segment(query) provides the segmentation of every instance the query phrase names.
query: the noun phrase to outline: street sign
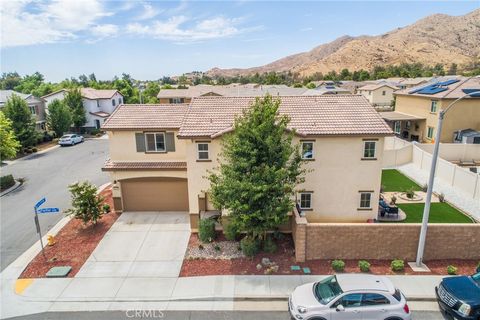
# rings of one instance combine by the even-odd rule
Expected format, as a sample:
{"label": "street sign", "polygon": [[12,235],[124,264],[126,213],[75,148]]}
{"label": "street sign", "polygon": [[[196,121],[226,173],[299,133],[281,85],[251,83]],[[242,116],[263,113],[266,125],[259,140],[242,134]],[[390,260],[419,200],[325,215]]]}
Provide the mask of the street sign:
{"label": "street sign", "polygon": [[40,209],[37,209],[37,213],[40,214],[53,213],[55,213],[59,212],[59,208],[44,208]]}
{"label": "street sign", "polygon": [[46,198],[45,197],[43,198],[39,201],[37,202],[34,208],[37,209],[44,203],[46,202]]}

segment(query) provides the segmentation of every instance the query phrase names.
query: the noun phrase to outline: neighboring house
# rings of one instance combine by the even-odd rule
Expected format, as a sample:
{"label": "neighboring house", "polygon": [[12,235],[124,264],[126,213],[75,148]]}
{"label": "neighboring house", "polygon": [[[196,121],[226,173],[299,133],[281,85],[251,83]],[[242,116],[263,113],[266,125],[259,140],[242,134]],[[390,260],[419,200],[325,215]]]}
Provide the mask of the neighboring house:
{"label": "neighboring house", "polygon": [[314,89],[309,89],[305,91],[302,95],[315,95],[336,94],[351,94],[350,90],[347,89],[333,84],[331,85],[322,85]]}
{"label": "neighboring house", "polygon": [[[448,105],[456,99],[461,97],[473,90],[480,90],[480,76],[468,78],[449,77],[437,78],[426,84],[395,92],[396,100],[395,112],[382,112],[381,115],[389,124],[396,134],[403,139],[424,142],[434,142],[438,121],[438,114],[441,109],[445,109]],[[455,132],[460,130],[469,129],[480,131],[480,95],[473,97],[467,97],[457,103],[446,115],[444,120],[440,142],[447,143],[453,143]]]}
{"label": "neighboring house", "polygon": [[[86,114],[87,121],[83,127],[87,129],[99,129],[103,123],[117,107],[124,102],[124,97],[118,90],[102,90],[90,88],[80,88],[81,93]],[[63,100],[68,92],[66,88],[61,90],[51,93],[42,97],[46,104],[47,111],[48,113],[48,106],[54,99]]]}
{"label": "neighboring house", "polygon": [[362,87],[358,88],[358,93],[363,95],[374,107],[387,107],[391,106],[394,99],[393,94],[394,91],[398,90],[398,88],[390,84],[381,82],[376,84],[369,84]]}
{"label": "neighboring house", "polygon": [[[208,171],[218,166],[223,135],[233,130],[234,118],[254,102],[255,97],[201,97],[193,99],[190,105],[121,105],[101,127],[109,133],[110,157],[102,170],[110,172],[114,184],[113,195],[116,209],[127,211],[189,211],[192,230],[197,230],[199,217],[203,212],[215,210],[208,196],[209,182],[206,178]],[[279,113],[288,115],[291,120],[289,127],[295,131],[294,143],[301,143],[301,151],[306,161],[306,181],[297,188],[296,200],[302,212],[310,221],[327,222],[364,222],[377,217],[379,192],[381,181],[383,147],[384,137],[393,134],[391,130],[369,103],[361,95],[325,95],[321,96],[282,96]]]}
{"label": "neighboring house", "polygon": [[177,104],[190,103],[194,97],[211,96],[240,97],[250,96],[263,96],[267,94],[274,96],[286,96],[301,95],[308,89],[302,88],[294,88],[283,85],[270,85],[248,84],[232,84],[228,85],[219,86],[209,85],[201,85],[191,86],[186,89],[161,89],[157,96],[160,104]]}
{"label": "neighboring house", "polygon": [[416,78],[407,78],[400,81],[399,82],[399,86],[402,90],[403,89],[414,87],[428,82],[433,78],[431,77],[418,77]]}
{"label": "neighboring house", "polygon": [[27,102],[29,108],[31,113],[35,116],[36,126],[37,131],[45,131],[46,127],[45,128],[46,121],[45,104],[41,98],[36,97],[31,94],[25,94],[11,90],[0,90],[0,108],[3,108],[8,99],[14,94],[19,96]]}

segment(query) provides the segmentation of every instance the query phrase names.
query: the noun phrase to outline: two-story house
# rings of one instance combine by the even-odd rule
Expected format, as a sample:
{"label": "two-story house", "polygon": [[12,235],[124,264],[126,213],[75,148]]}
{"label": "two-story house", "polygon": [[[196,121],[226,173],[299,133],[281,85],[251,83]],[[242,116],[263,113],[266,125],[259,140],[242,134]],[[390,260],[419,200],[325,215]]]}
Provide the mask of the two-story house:
{"label": "two-story house", "polygon": [[358,93],[363,95],[373,106],[378,108],[381,107],[388,107],[392,105],[394,99],[393,94],[398,88],[388,83],[381,82],[376,84],[368,84],[359,88],[358,89]]}
{"label": "two-story house", "polygon": [[3,107],[9,98],[10,99],[12,95],[16,95],[24,99],[28,106],[32,114],[35,118],[36,130],[41,131],[45,131],[46,127],[46,118],[45,105],[44,101],[40,98],[36,97],[31,94],[26,94],[14,91],[15,90],[0,90],[0,108],[4,108]]}
{"label": "two-story house", "polygon": [[[103,123],[117,107],[124,102],[124,96],[117,90],[109,90],[89,88],[80,88],[87,121],[83,127],[86,129],[99,129]],[[68,92],[66,88],[61,90],[51,93],[42,97],[46,104],[47,113],[48,111],[48,106],[54,99],[63,100]]]}
{"label": "two-story house", "polygon": [[[109,133],[110,157],[102,170],[110,172],[114,187],[114,201],[116,210],[133,211],[189,211],[192,230],[196,230],[200,213],[204,211],[215,210],[208,197],[209,181],[205,178],[209,171],[218,166],[223,136],[231,132],[235,117],[254,102],[255,97],[201,97],[193,99],[190,105],[121,105],[101,127]],[[290,116],[290,128],[295,130],[294,142],[300,144],[307,171],[305,182],[298,187],[296,198],[299,208],[309,221],[328,222],[364,222],[377,216],[382,164],[383,137],[393,134],[391,130],[362,95],[326,95],[321,96],[297,96],[281,97],[280,113]]]}
{"label": "two-story house", "polygon": [[[382,112],[381,115],[387,122],[398,136],[404,139],[430,143],[434,141],[436,133],[438,122],[439,111],[445,108],[456,99],[460,98],[466,94],[476,90],[480,90],[480,76],[467,78],[465,77],[446,77],[434,79],[428,83],[395,92],[396,100],[395,112]],[[475,96],[467,97],[457,102],[453,108],[448,112],[444,119],[440,142],[449,143],[453,143],[455,132],[462,130],[469,129],[480,131],[480,94]]]}

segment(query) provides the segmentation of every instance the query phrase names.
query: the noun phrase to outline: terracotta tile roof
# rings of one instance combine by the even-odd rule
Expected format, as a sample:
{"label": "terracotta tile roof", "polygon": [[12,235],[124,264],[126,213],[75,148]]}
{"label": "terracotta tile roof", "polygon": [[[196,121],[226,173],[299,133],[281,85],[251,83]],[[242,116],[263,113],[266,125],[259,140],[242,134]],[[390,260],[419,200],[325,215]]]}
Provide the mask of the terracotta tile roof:
{"label": "terracotta tile roof", "polygon": [[93,100],[100,99],[110,99],[114,94],[118,92],[117,90],[109,90],[89,88],[82,88],[80,89],[82,96],[82,97]]}
{"label": "terracotta tile roof", "polygon": [[99,117],[106,118],[111,115],[109,114],[111,113],[108,113],[103,111],[100,111],[96,112],[88,112],[91,114]]}
{"label": "terracotta tile roof", "polygon": [[231,84],[229,85],[220,86],[208,85],[203,85],[191,86],[187,89],[161,89],[157,96],[159,98],[179,98],[184,97],[189,98],[212,95],[221,96],[235,97],[239,96],[242,97],[263,96],[268,93],[273,96],[282,96],[301,95],[308,89],[302,88],[294,88],[283,85],[273,85]]}
{"label": "terracotta tile roof", "polygon": [[119,130],[152,129],[169,129],[180,128],[185,112],[187,111],[188,105],[182,104],[167,104],[163,105],[159,104],[151,105],[130,104],[126,105],[120,105],[104,123],[101,129],[110,130],[114,129]]}
{"label": "terracotta tile roof", "polygon": [[[463,89],[480,89],[480,76],[472,77],[463,77],[448,76],[444,77],[435,78],[428,82],[409,88],[397,91],[394,93],[399,95],[414,96],[433,98],[444,99],[454,99],[462,97],[465,93]],[[457,79],[461,81],[459,81],[443,87],[447,88],[447,90],[433,94],[410,93],[416,90],[427,86],[433,84],[446,81],[452,79]],[[473,97],[466,99],[474,99]]]}
{"label": "terracotta tile roof", "polygon": [[186,170],[187,166],[186,162],[176,161],[165,161],[143,162],[111,161],[109,158],[105,163],[101,171],[113,171],[144,170]]}
{"label": "terracotta tile roof", "polygon": [[[285,96],[281,98],[280,114],[287,114],[291,120],[289,125],[290,129],[295,129],[299,135],[386,135],[394,134],[390,128],[365,98],[361,95],[322,95],[320,96]],[[184,119],[178,136],[183,138],[192,137],[208,137],[213,138],[231,130],[235,116],[241,114],[242,110],[246,108],[254,102],[255,97],[199,97],[192,100]]]}

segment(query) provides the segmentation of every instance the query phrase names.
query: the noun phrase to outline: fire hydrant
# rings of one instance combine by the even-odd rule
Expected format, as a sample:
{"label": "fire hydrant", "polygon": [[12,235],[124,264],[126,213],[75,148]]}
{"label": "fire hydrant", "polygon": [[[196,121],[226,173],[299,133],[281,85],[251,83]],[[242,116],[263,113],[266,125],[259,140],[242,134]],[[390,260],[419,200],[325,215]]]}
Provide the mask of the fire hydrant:
{"label": "fire hydrant", "polygon": [[47,242],[48,246],[53,246],[55,243],[55,239],[53,235],[48,235],[47,238],[48,244]]}

